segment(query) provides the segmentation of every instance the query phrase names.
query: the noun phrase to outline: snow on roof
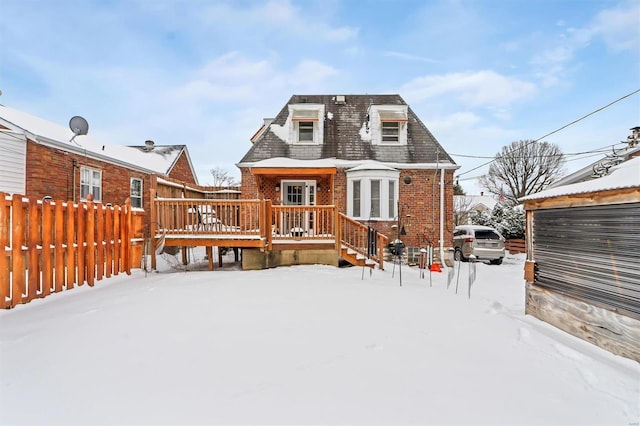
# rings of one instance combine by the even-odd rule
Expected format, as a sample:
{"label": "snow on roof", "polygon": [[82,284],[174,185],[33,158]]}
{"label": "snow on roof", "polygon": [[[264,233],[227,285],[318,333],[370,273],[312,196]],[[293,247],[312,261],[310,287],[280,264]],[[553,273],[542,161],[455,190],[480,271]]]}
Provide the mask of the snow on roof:
{"label": "snow on roof", "polygon": [[8,127],[13,126],[23,130],[29,138],[37,142],[54,146],[59,149],[70,152],[76,152],[83,155],[91,155],[103,161],[114,162],[138,170],[143,170],[166,175],[182,150],[174,148],[177,146],[170,146],[174,149],[155,149],[146,151],[127,146],[101,142],[88,135],[78,136],[71,143],[70,141],[74,134],[69,128],[0,104],[0,122],[4,121],[8,123]]}
{"label": "snow on roof", "polygon": [[364,170],[386,170],[393,171],[397,170],[393,168],[385,165],[376,161],[366,161],[361,164],[355,167],[351,168],[346,171],[350,172]]}
{"label": "snow on roof", "polygon": [[465,204],[468,204],[470,208],[474,208],[479,205],[485,205],[490,211],[494,208],[497,203],[497,200],[489,196],[479,195],[457,195],[453,197],[463,197],[465,201]]}
{"label": "snow on roof", "polygon": [[609,174],[603,177],[587,181],[571,184],[549,189],[520,198],[521,201],[570,195],[625,188],[640,187],[640,157],[636,157],[611,168]]}
{"label": "snow on roof", "polygon": [[335,159],[300,160],[281,157],[276,157],[259,161],[253,164],[253,167],[261,168],[335,168]]}
{"label": "snow on roof", "polygon": [[[241,162],[236,164],[237,167],[264,168],[347,168],[354,167],[349,170],[385,170],[385,166],[391,170],[398,169],[431,169],[436,168],[441,169],[454,170],[461,167],[457,165],[448,163],[405,163],[383,162],[372,160],[340,160],[335,157],[311,160],[300,160],[282,157],[274,157],[256,162]],[[378,164],[378,166],[371,166],[374,164]]]}

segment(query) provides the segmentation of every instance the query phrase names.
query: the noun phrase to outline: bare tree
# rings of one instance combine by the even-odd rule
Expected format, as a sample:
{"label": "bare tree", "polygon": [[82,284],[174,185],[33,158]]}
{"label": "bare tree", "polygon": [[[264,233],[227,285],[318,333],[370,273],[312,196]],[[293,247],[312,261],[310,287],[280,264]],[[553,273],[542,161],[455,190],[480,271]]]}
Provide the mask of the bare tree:
{"label": "bare tree", "polygon": [[518,198],[541,191],[563,175],[564,156],[560,149],[557,145],[546,142],[538,142],[530,140],[520,140],[502,148],[501,152],[497,154],[489,169],[488,173],[480,178],[480,182],[489,192],[498,196],[506,205],[518,205]]}
{"label": "bare tree", "polygon": [[226,170],[219,166],[214,167],[216,168],[211,169],[211,174],[213,178],[212,186],[216,187],[229,186],[234,186],[238,185],[238,183],[228,170]]}
{"label": "bare tree", "polygon": [[453,208],[454,212],[454,226],[462,225],[467,223],[472,211],[474,206],[472,206],[473,199],[464,195],[454,195],[454,204]]}

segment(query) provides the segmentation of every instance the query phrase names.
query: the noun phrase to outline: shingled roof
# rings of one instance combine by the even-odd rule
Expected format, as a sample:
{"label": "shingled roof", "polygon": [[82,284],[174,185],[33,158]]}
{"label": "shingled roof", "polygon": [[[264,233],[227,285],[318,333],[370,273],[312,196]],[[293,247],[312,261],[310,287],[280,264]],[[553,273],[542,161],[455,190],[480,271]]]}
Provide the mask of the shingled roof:
{"label": "shingled roof", "polygon": [[[241,160],[241,164],[253,163],[271,158],[281,157],[299,160],[314,160],[328,158],[349,161],[375,160],[381,162],[407,164],[455,163],[442,147],[436,139],[412,110],[408,107],[407,144],[396,146],[371,144],[371,140],[361,137],[361,130],[368,117],[369,110],[372,105],[407,105],[399,94],[376,95],[365,95],[345,95],[345,102],[336,102],[336,95],[293,95],[271,123],[268,130],[261,135]],[[275,125],[284,126],[289,114],[288,104],[325,104],[324,139],[322,144],[314,145],[298,145],[288,144],[275,134],[270,127]]]}

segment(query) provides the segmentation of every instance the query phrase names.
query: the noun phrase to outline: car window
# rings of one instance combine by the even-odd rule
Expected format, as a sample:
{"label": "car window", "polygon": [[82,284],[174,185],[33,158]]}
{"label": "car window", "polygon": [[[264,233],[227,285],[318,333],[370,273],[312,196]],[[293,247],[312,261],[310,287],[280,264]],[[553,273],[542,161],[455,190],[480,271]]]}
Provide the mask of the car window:
{"label": "car window", "polygon": [[484,239],[495,240],[499,240],[500,238],[499,234],[492,230],[476,230],[475,233],[476,239]]}

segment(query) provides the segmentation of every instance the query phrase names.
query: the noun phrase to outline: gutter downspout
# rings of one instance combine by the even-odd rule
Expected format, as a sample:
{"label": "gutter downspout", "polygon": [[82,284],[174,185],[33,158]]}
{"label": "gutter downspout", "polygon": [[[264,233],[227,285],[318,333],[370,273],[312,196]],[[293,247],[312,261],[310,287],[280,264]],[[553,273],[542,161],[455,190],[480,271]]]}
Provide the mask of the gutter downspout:
{"label": "gutter downspout", "polygon": [[444,235],[444,169],[440,169],[440,220],[439,218],[440,224],[440,260],[443,266],[445,264],[444,251],[444,239],[443,241]]}

